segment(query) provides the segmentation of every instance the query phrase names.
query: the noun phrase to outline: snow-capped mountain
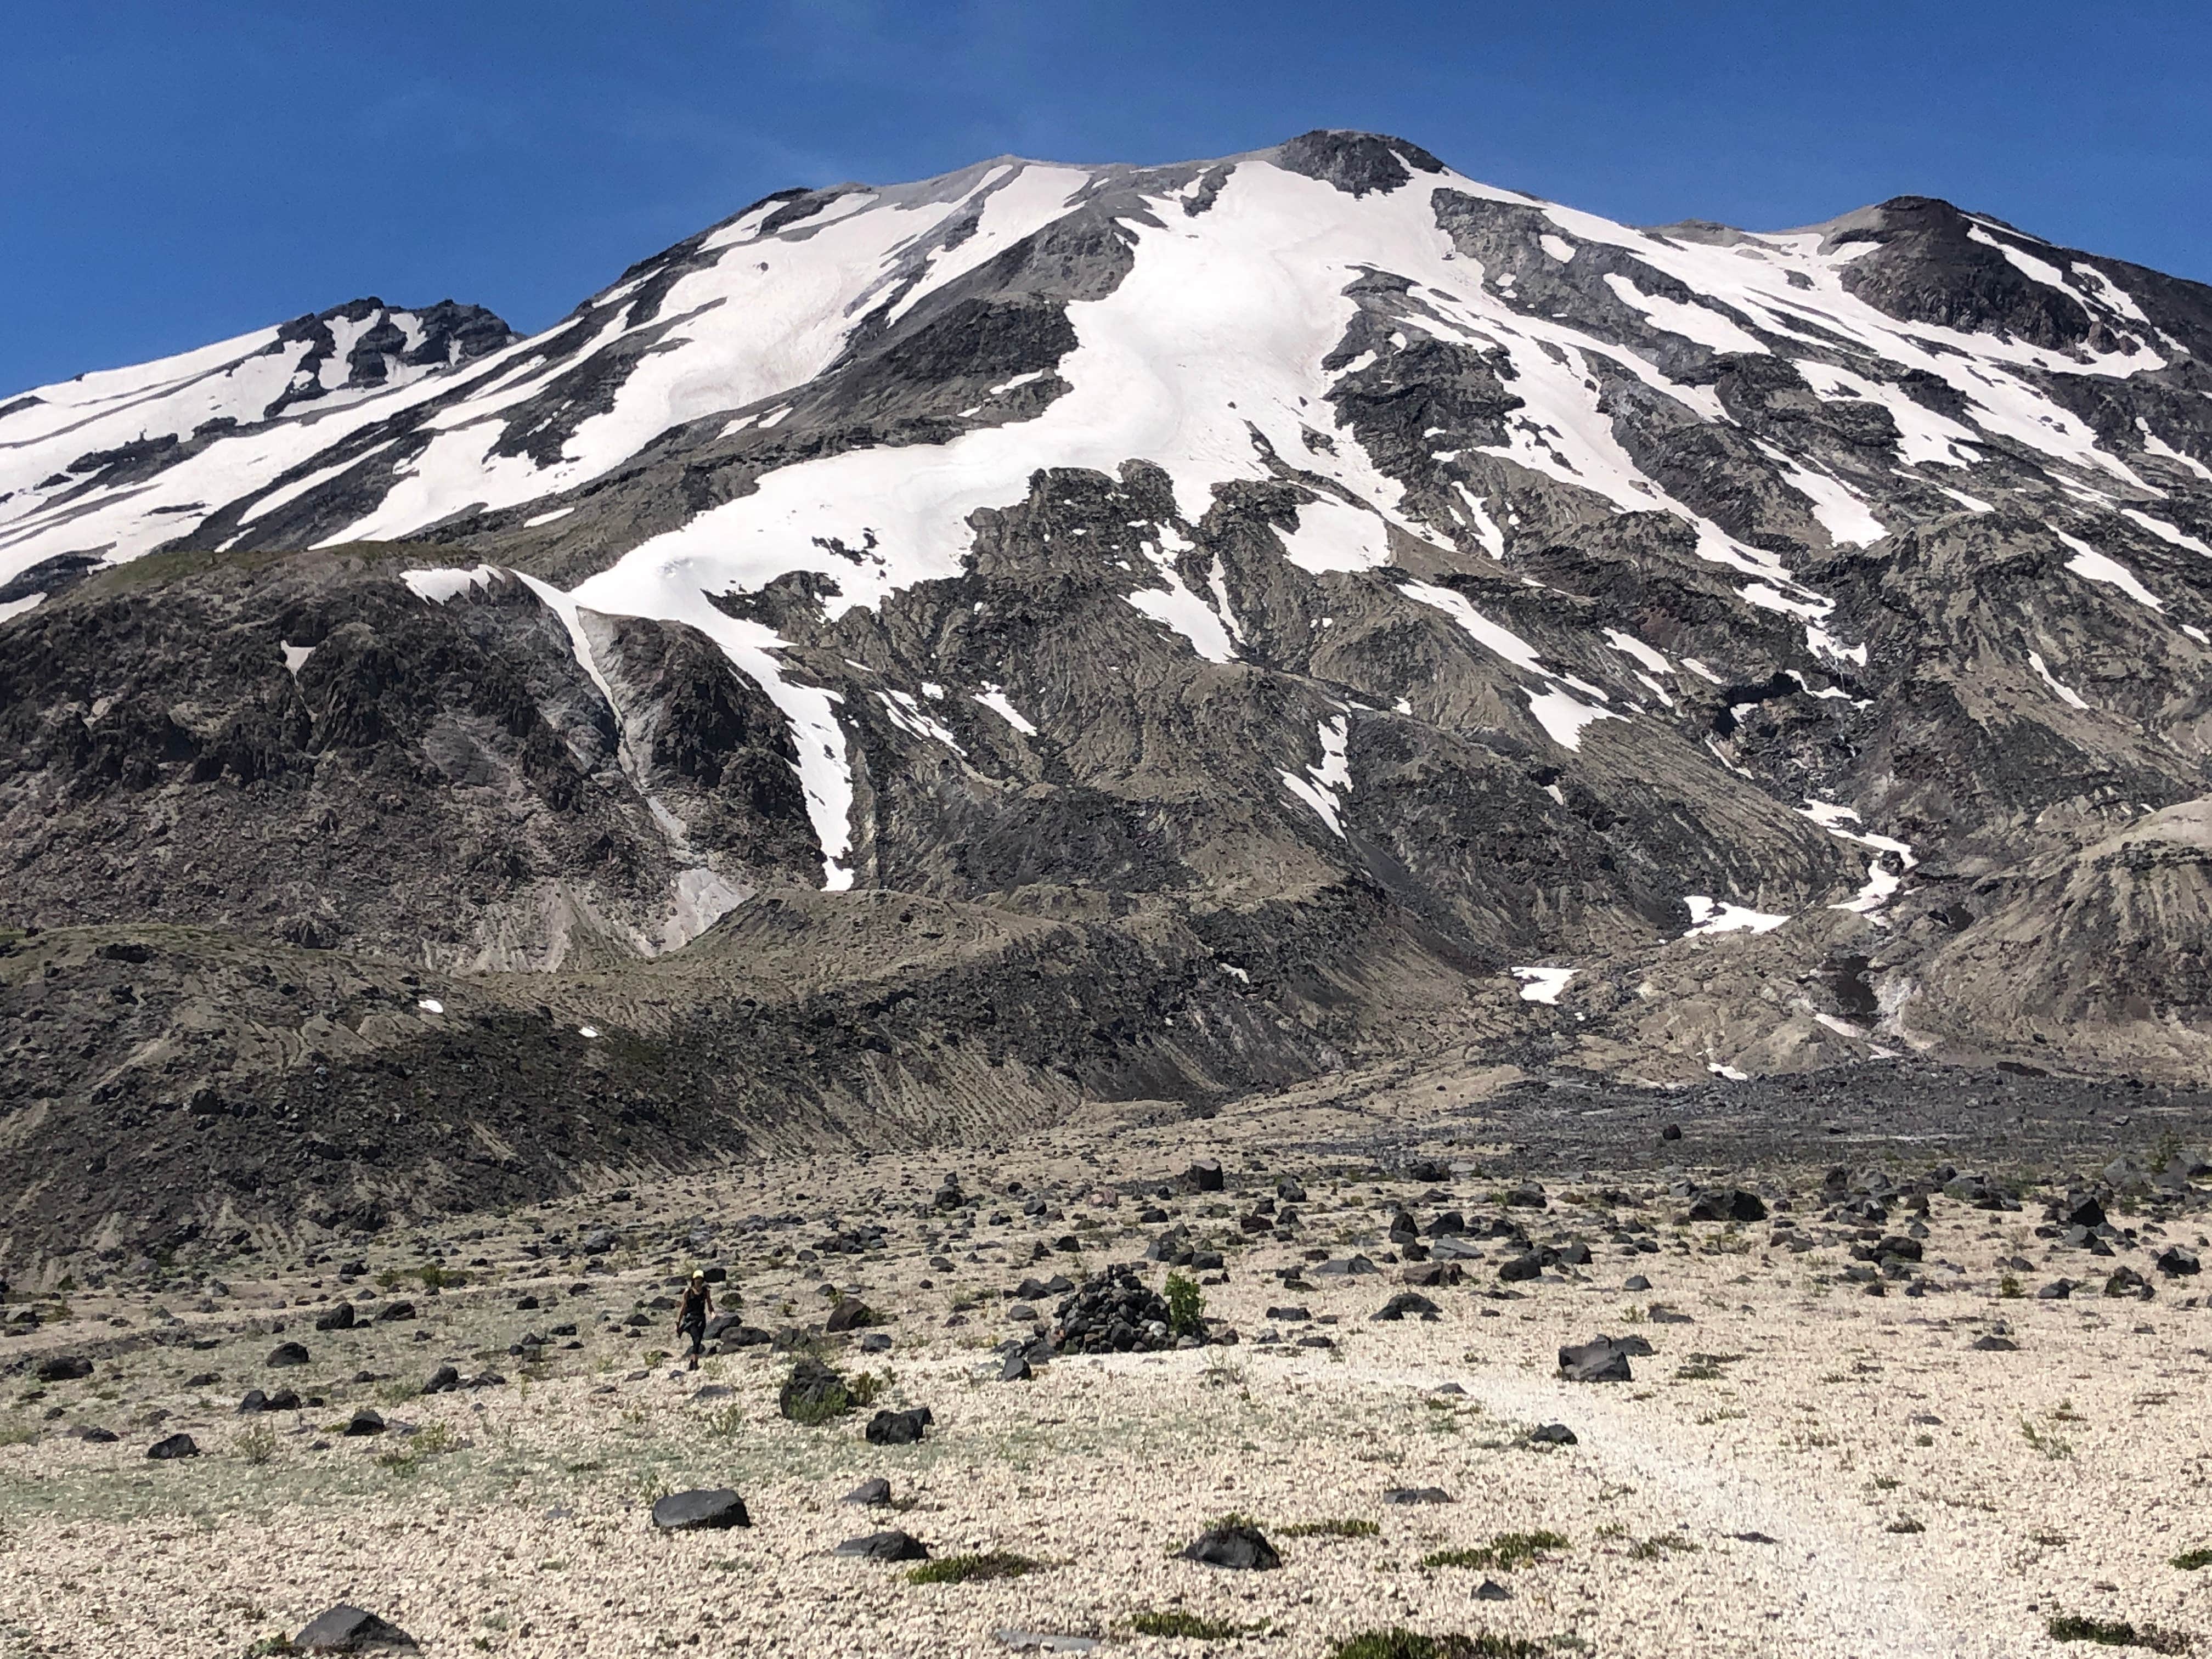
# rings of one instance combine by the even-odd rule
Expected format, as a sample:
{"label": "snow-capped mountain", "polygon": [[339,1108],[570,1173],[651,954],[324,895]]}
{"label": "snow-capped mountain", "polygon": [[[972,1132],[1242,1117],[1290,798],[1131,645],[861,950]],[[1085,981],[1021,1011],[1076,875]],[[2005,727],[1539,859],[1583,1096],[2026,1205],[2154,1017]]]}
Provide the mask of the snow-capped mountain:
{"label": "snow-capped mountain", "polygon": [[22,918],[49,925],[156,919],[457,969],[619,966],[723,933],[904,896],[993,969],[1031,949],[1085,964],[1080,1026],[1009,1051],[1089,1091],[1186,1094],[1304,1074],[1401,1042],[1461,1042],[1639,1077],[1782,1069],[1904,1048],[2186,1073],[2204,1065],[2212,514],[2212,290],[1911,197],[1788,232],[1624,225],[1468,179],[1401,139],[1320,131],[1253,155],[1156,168],[998,160],[914,185],[782,191],[635,267],[550,331],[520,339],[486,311],[359,303],[181,357],[0,400],[0,789]]}

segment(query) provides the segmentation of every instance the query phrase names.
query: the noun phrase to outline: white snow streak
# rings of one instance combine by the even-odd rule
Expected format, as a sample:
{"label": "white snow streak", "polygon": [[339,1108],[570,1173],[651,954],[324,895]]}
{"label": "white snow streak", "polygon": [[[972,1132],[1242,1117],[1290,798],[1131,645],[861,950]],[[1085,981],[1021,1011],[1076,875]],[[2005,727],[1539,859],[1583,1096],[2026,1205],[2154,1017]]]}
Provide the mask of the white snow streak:
{"label": "white snow streak", "polygon": [[1684,900],[1692,922],[1684,937],[1711,935],[1740,931],[1764,933],[1783,926],[1790,918],[1785,915],[1765,914],[1729,902],[1717,902],[1705,895],[1688,895]]}

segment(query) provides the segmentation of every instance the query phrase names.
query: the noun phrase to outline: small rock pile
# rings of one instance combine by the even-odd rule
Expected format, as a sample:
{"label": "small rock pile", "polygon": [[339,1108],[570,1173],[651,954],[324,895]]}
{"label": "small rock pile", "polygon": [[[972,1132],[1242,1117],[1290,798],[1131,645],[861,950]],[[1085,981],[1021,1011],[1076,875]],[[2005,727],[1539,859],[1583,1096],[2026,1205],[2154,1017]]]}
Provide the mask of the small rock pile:
{"label": "small rock pile", "polygon": [[1061,1303],[1056,1312],[1055,1346],[1063,1352],[1092,1353],[1165,1351],[1176,1346],[1169,1327],[1169,1311],[1164,1298],[1146,1287],[1132,1268],[1115,1267],[1088,1280]]}

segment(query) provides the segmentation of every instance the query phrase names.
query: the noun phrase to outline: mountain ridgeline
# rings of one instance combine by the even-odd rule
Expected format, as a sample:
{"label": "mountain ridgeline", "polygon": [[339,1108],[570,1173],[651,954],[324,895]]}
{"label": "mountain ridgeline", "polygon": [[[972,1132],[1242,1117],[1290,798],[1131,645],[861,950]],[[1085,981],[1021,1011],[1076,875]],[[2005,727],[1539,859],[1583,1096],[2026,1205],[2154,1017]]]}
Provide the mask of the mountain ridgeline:
{"label": "mountain ridgeline", "polygon": [[1916,197],[1771,234],[1698,222],[1638,229],[1473,180],[1401,139],[1328,131],[1247,155],[1158,168],[997,160],[918,184],[782,191],[636,265],[551,329],[525,338],[480,307],[357,302],[192,353],[0,398],[0,822],[6,830],[0,1128],[12,1155],[0,1255],[291,1225],[352,1226],[740,1150],[998,1137],[1078,1111],[1200,1109],[1231,1096],[1435,1054],[1672,1085],[1925,1055],[2115,1080],[2200,1079],[2212,993],[2212,290]]}

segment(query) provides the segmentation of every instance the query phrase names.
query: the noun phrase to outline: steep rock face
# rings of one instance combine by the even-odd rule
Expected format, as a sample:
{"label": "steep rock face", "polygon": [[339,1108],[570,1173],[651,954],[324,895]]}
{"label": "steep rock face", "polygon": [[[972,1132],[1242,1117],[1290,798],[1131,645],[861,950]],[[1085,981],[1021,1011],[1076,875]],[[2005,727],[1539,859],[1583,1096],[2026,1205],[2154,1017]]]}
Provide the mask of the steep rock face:
{"label": "steep rock face", "polygon": [[[928,903],[1091,966],[1074,1082],[1006,1084],[994,1122],[1062,1109],[1064,1090],[1200,1100],[1402,1047],[1436,1046],[1663,1079],[1838,1062],[1909,1044],[2045,1065],[2191,1070],[2203,1005],[2184,836],[2203,798],[2212,568],[2212,292],[1918,198],[1771,234],[1698,222],[1638,230],[1466,179],[1401,139],[1320,131],[1254,155],[1150,169],[996,161],[914,185],[781,192],[647,261],[532,339],[470,308],[350,306],[218,348],[0,403],[0,803],[11,854],[11,920],[78,929],[183,925],[260,949],[327,949],[426,972],[662,973],[805,901],[810,997],[874,981],[883,963],[844,952],[835,916]],[[92,1085],[173,1097],[222,1068],[138,1035],[101,1077],[23,1073],[37,1098],[82,1106]],[[726,1009],[677,974],[672,1012],[627,991],[592,1023],[638,1020],[720,1051]],[[854,1136],[900,1097],[866,1060],[820,1107]],[[942,965],[949,1033],[963,982],[1020,987],[1012,942]],[[766,1073],[717,1085],[725,1127],[769,1109]],[[883,1053],[844,1026],[811,1059]],[[2125,964],[2126,988],[2087,987],[2100,957]]]}

